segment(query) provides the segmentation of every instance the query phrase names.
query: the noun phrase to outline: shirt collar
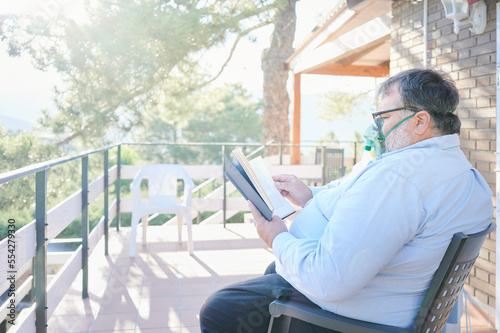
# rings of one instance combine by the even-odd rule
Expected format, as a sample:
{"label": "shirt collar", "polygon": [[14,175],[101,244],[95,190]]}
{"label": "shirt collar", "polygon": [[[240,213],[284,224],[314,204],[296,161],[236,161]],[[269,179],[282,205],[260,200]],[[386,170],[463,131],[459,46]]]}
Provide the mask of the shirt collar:
{"label": "shirt collar", "polygon": [[396,154],[407,150],[424,148],[429,149],[429,148],[436,149],[445,150],[452,149],[456,149],[460,147],[460,142],[458,134],[451,134],[447,135],[443,135],[420,141],[414,144],[409,146],[392,152],[386,153],[377,158],[384,158],[394,154]]}

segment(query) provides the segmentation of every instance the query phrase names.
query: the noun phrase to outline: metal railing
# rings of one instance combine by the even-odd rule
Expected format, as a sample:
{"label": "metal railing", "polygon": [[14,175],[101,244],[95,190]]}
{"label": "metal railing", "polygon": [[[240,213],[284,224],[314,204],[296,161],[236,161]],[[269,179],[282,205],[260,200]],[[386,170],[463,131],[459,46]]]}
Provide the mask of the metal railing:
{"label": "metal railing", "polygon": [[[273,144],[269,142],[264,145],[257,143],[189,143],[185,144],[164,142],[158,143],[119,143],[71,156],[56,159],[0,174],[0,185],[30,175],[35,175],[35,220],[16,231],[13,237],[17,237],[16,250],[19,254],[14,265],[9,271],[0,271],[0,281],[6,281],[7,274],[16,274],[23,267],[31,263],[33,267],[34,302],[26,311],[24,316],[20,315],[14,329],[18,331],[30,330],[38,332],[47,332],[47,322],[66,290],[54,287],[60,281],[66,279],[73,281],[79,271],[82,270],[82,298],[88,298],[89,273],[88,268],[89,255],[99,240],[104,236],[104,255],[108,255],[109,238],[108,233],[110,221],[116,220],[116,230],[120,229],[122,167],[121,154],[122,146],[152,145],[217,146],[221,147],[222,157],[227,151],[227,147],[234,146],[258,147],[252,154],[256,154],[266,147],[279,147],[279,165],[283,164],[283,147],[319,147],[314,145]],[[65,229],[80,213],[81,215],[81,245],[58,273],[47,287],[47,245]],[[55,207],[48,211],[47,206],[47,187],[48,171],[52,168],[76,160],[81,160],[81,190],[68,197]],[[100,194],[104,194],[104,213],[94,230],[89,230],[89,206]],[[103,174],[93,181],[89,180],[89,156],[103,153]],[[222,162],[223,202],[222,206],[224,226],[226,221],[226,186],[224,164]],[[109,168],[109,153],[111,149],[117,149],[116,166]],[[10,310],[6,308],[12,300],[8,299],[5,303],[0,305],[0,322]],[[109,205],[109,186],[115,182],[116,200]],[[0,242],[0,253],[7,253],[9,237]],[[200,196],[203,187],[213,181],[217,177],[207,177],[208,179],[196,188]],[[73,207],[70,215],[65,212],[64,218],[57,218],[69,206]],[[0,295],[5,292],[5,284],[0,284]],[[36,239],[36,245],[30,244],[29,239]],[[23,287],[25,295],[30,287]],[[48,305],[48,292],[52,296]],[[325,180],[324,170],[321,180]],[[14,303],[21,300],[15,297]],[[324,152],[327,146],[321,146]]]}
{"label": "metal railing", "polygon": [[[27,264],[30,259],[34,268],[34,295],[36,307],[30,309],[30,314],[34,312],[36,332],[47,332],[47,309],[47,243],[57,235],[48,235],[47,185],[48,171],[54,167],[75,160],[81,159],[81,191],[82,237],[81,254],[83,285],[82,298],[88,298],[88,284],[89,216],[88,212],[89,198],[89,156],[102,152],[104,156],[104,200],[105,204],[103,224],[106,243],[106,255],[108,240],[108,203],[109,169],[108,165],[109,159],[109,150],[120,145],[116,144],[98,149],[89,151],[72,156],[64,157],[33,165],[9,172],[0,174],[0,185],[35,173],[35,220],[10,235],[14,236],[0,242],[0,250],[11,249],[18,253],[24,250],[28,253],[32,253],[28,244],[16,242],[16,235],[30,235],[33,230],[33,223],[36,246],[32,257],[17,257],[13,251],[14,264],[3,274],[10,274],[10,276],[16,276],[18,269]],[[30,327],[29,319],[18,324],[17,331],[22,330],[23,326]],[[0,281],[6,281],[0,272]],[[19,237],[22,241],[25,237]]]}

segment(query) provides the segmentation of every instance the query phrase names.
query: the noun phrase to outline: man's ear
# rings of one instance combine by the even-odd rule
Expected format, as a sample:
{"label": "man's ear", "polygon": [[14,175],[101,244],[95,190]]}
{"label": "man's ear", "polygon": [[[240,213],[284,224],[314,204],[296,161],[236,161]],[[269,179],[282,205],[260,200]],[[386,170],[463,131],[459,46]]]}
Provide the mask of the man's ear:
{"label": "man's ear", "polygon": [[416,113],[415,117],[414,115],[415,121],[415,128],[414,130],[417,135],[423,135],[427,133],[428,131],[432,129],[432,118],[429,112],[428,112],[424,110]]}

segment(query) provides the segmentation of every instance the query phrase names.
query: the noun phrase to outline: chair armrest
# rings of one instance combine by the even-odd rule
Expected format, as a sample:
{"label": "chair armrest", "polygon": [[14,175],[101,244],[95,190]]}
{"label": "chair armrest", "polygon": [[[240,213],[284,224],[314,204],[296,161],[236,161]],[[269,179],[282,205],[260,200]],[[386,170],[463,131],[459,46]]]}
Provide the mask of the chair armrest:
{"label": "chair armrest", "polygon": [[134,206],[139,205],[141,202],[141,191],[140,186],[143,179],[142,171],[139,171],[137,175],[134,178],[131,184],[130,183],[130,188],[132,195]]}
{"label": "chair armrest", "polygon": [[377,332],[382,333],[408,333],[412,332],[412,328],[403,328],[367,322],[341,316],[312,305],[290,300],[283,300],[279,299],[271,303],[269,307],[269,311],[273,317],[288,316],[319,326],[331,329],[339,332],[358,333],[373,333]]}
{"label": "chair armrest", "polygon": [[184,184],[183,194],[181,197],[182,202],[187,206],[191,206],[192,192],[192,191],[194,188],[194,184],[191,178],[187,177],[185,177],[183,178]]}
{"label": "chair armrest", "polygon": [[142,180],[142,176],[140,171],[134,178],[130,185],[130,190],[132,191],[139,186]]}

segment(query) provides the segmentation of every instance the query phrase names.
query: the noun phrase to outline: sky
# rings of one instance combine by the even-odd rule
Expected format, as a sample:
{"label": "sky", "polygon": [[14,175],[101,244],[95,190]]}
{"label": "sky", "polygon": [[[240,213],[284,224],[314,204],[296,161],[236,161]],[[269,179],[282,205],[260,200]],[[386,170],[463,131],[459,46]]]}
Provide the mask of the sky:
{"label": "sky", "polygon": [[[41,110],[54,108],[51,101],[53,87],[61,82],[56,72],[42,72],[34,69],[28,57],[10,58],[6,53],[6,45],[0,42],[0,116],[12,118],[34,125],[41,114]],[[320,75],[303,75],[302,80],[303,109],[301,136],[304,142],[314,142],[329,131],[334,131],[339,140],[354,140],[354,129],[362,132],[369,123],[370,119],[366,114],[362,113],[355,117],[340,121],[329,122],[317,120],[316,116],[320,111],[318,103],[324,93],[331,90],[354,91],[365,91],[374,88],[374,78],[335,77]],[[216,82],[242,82],[243,86],[261,97],[263,76],[260,66],[261,51],[269,45],[269,37],[273,28],[269,26],[252,33],[257,41],[252,43],[247,39],[243,39],[238,46],[231,61],[223,73]],[[295,39],[295,45],[303,41],[317,24],[332,8],[336,1],[328,0],[299,0],[296,5],[297,21],[297,27]],[[13,12],[40,11],[40,7],[46,6],[42,9],[46,13],[53,9],[49,6],[64,5],[72,16],[79,17],[78,8],[71,0],[1,0],[0,13]],[[228,49],[220,48],[209,53],[204,59],[206,65],[216,73],[224,59],[224,53]],[[293,81],[289,80],[289,92]]]}

